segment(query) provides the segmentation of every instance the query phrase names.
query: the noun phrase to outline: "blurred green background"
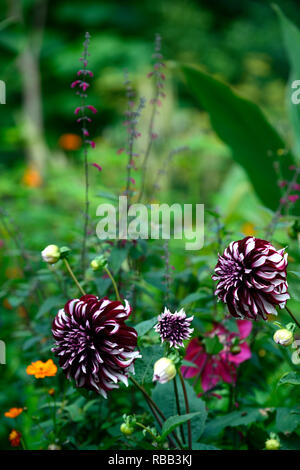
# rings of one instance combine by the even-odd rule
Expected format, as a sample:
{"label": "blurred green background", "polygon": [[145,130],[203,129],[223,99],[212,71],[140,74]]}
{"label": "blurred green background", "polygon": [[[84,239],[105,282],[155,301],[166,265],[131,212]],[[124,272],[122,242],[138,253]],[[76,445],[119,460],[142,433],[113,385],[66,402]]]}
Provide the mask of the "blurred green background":
{"label": "blurred green background", "polygon": [[[196,0],[96,1],[66,1],[0,0],[0,79],[7,83],[6,105],[0,105],[0,203],[11,224],[18,232],[33,261],[43,266],[38,253],[49,243],[70,244],[81,237],[84,193],[83,158],[79,136],[80,132],[74,113],[79,100],[69,85],[76,79],[85,31],[91,33],[90,60],[89,67],[94,74],[89,91],[89,103],[99,109],[90,128],[97,147],[89,151],[89,161],[103,166],[102,172],[91,166],[91,214],[94,218],[97,204],[104,200],[103,192],[118,194],[125,188],[127,157],[116,153],[126,142],[126,132],[123,124],[126,101],[124,85],[124,68],[128,71],[138,95],[150,100],[153,93],[151,82],[146,76],[151,71],[155,33],[162,35],[162,50],[166,65],[166,97],[155,125],[159,138],[154,142],[147,183],[149,194],[163,159],[174,149],[184,146],[189,148],[175,156],[161,180],[161,187],[154,199],[160,202],[201,203],[212,209],[216,206],[233,232],[247,235],[255,233],[270,217],[256,197],[244,171],[232,161],[230,151],[212,131],[207,113],[199,108],[186,87],[177,66],[178,62],[201,64],[207,71],[228,82],[242,95],[260,105],[270,121],[290,144],[292,139],[285,103],[289,68],[278,21],[269,1],[235,0]],[[23,278],[17,252],[5,227],[1,224],[0,241],[0,339],[3,323],[7,331],[13,331],[17,314],[22,319],[22,308],[15,309],[12,300],[8,301],[6,295],[10,283]],[[14,374],[20,365],[20,358],[13,354],[6,380],[14,384],[11,403],[18,398],[18,385],[26,377],[24,369],[18,371],[16,383]],[[300,26],[300,9],[297,0],[278,0],[277,5]],[[147,106],[138,127],[142,135],[137,148],[143,151],[151,107]],[[184,269],[184,259],[174,251],[176,270]],[[138,171],[132,175],[139,186],[140,176]],[[33,395],[31,385],[27,385],[26,395]],[[3,440],[8,440],[3,426]],[[6,400],[1,397],[1,409]],[[13,346],[8,344],[8,355]]]}

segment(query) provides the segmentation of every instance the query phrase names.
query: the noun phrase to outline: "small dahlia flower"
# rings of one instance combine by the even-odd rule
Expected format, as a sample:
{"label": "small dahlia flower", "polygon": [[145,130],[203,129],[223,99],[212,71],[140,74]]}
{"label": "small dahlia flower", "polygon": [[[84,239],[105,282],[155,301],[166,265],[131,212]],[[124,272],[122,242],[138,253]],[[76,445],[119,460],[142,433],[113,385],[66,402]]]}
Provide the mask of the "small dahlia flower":
{"label": "small dahlia flower", "polygon": [[54,245],[48,245],[41,253],[43,259],[46,263],[51,264],[55,264],[60,258],[60,250],[58,246]]}
{"label": "small dahlia flower", "polygon": [[276,343],[281,345],[284,346],[288,346],[292,344],[294,340],[293,332],[287,329],[279,329],[274,333],[273,338]]}
{"label": "small dahlia flower", "polygon": [[290,297],[288,293],[288,286],[286,278],[287,258],[287,253],[284,254],[284,249],[278,250],[272,245],[268,241],[249,236],[241,240],[233,242],[225,249],[223,255],[219,255],[219,259],[215,269],[215,274],[211,277],[218,282],[217,288],[215,292],[219,299],[226,303],[231,314],[235,317],[256,320],[260,315],[265,321],[268,315],[277,315],[276,306],[284,308],[287,301]]}
{"label": "small dahlia flower", "polygon": [[122,382],[128,386],[128,372],[134,373],[134,360],[141,355],[135,349],[137,342],[137,334],[135,330],[125,324],[131,312],[131,308],[125,299],[125,305],[118,301],[111,301],[107,298],[100,299],[93,295],[87,295],[68,301],[63,309],[59,310],[53,322],[52,332],[56,343],[52,350],[59,359],[59,363],[68,379],[74,379],[77,386],[93,390],[107,398],[107,392],[118,387],[118,382]]}
{"label": "small dahlia flower", "polygon": [[168,382],[174,378],[176,374],[176,368],[174,363],[171,359],[164,357],[156,361],[154,365],[154,370],[153,381],[157,381],[162,384]]}
{"label": "small dahlia flower", "polygon": [[162,342],[166,341],[170,343],[170,346],[176,348],[183,347],[183,340],[189,339],[191,334],[194,330],[190,325],[194,317],[187,317],[185,312],[182,308],[179,312],[171,313],[170,310],[165,307],[164,311],[158,318],[158,323],[154,326],[155,331],[159,333],[161,338]]}

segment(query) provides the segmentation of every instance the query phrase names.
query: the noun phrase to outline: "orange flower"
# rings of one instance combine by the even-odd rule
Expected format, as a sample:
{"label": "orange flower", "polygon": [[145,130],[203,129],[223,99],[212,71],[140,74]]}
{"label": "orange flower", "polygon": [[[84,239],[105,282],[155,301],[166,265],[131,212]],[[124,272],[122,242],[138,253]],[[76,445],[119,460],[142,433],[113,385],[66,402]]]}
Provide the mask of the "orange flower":
{"label": "orange flower", "polygon": [[54,388],[50,388],[48,391],[48,394],[52,396],[55,394],[55,389]]}
{"label": "orange flower", "polygon": [[20,415],[23,411],[23,408],[19,408],[13,407],[15,408],[12,408],[8,411],[4,413],[4,416],[10,418],[15,418]]}
{"label": "orange flower", "polygon": [[255,227],[253,223],[247,222],[245,222],[242,226],[242,233],[246,236],[254,236],[256,233]]}
{"label": "orange flower", "polygon": [[34,188],[40,187],[42,184],[42,178],[38,170],[28,167],[25,171],[22,180],[23,184],[29,187]]}
{"label": "orange flower", "polygon": [[59,139],[59,144],[61,148],[68,151],[75,150],[79,149],[82,145],[82,141],[81,137],[75,134],[63,134]]}
{"label": "orange flower", "polygon": [[20,445],[21,436],[22,436],[20,432],[14,429],[13,429],[9,435],[9,440],[11,444],[11,446],[16,447]]}
{"label": "orange flower", "polygon": [[57,367],[54,363],[52,359],[47,360],[49,361],[43,362],[39,360],[35,362],[34,362],[26,368],[26,371],[28,375],[34,375],[36,379],[37,378],[43,378],[48,377],[55,376],[57,371]]}

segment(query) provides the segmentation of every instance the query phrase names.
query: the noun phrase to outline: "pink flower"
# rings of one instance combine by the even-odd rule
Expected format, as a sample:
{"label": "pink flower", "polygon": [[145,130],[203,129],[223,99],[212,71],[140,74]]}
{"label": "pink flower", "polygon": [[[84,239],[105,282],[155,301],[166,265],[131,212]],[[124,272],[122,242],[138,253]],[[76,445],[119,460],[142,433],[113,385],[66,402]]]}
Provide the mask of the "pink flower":
{"label": "pink flower", "polygon": [[300,185],[298,183],[294,183],[293,186],[293,190],[300,191]]}
{"label": "pink flower", "polygon": [[94,141],[88,140],[84,141],[89,144],[92,148],[95,148],[95,144],[96,145]]}
{"label": "pink flower", "polygon": [[86,90],[90,85],[86,82],[81,82],[80,86],[83,90],[85,92]]}
{"label": "pink flower", "polygon": [[76,87],[79,82],[80,84],[80,80],[75,80],[77,81],[72,82],[71,87],[72,88]]}
{"label": "pink flower", "polygon": [[288,196],[288,200],[291,202],[295,202],[299,199],[299,195],[294,194],[296,195],[290,195]]}
{"label": "pink flower", "polygon": [[[235,383],[236,379],[236,373],[237,365],[247,360],[251,357],[251,351],[247,343],[243,340],[250,334],[252,327],[252,322],[245,320],[237,320],[237,324],[239,333],[229,332],[226,328],[219,324],[215,325],[212,331],[205,336],[211,337],[218,336],[219,340],[223,345],[222,351],[216,355],[210,355],[206,352],[204,344],[197,338],[192,339],[187,348],[185,360],[194,363],[196,367],[183,366],[182,371],[185,378],[190,378],[198,376],[201,380],[201,384],[204,391],[208,391],[217,385],[221,381],[228,383]],[[239,345],[235,344],[236,339],[239,339]]]}
{"label": "pink flower", "polygon": [[287,181],[282,180],[278,182],[278,186],[281,188],[285,188],[283,187],[287,186]]}
{"label": "pink flower", "polygon": [[77,107],[74,112],[76,115],[80,112],[82,108],[81,107]]}
{"label": "pink flower", "polygon": [[98,164],[97,163],[93,163],[92,166],[96,167],[99,171],[102,171],[102,167]]}
{"label": "pink flower", "polygon": [[97,113],[97,110],[94,106],[90,105],[85,106],[95,114]]}

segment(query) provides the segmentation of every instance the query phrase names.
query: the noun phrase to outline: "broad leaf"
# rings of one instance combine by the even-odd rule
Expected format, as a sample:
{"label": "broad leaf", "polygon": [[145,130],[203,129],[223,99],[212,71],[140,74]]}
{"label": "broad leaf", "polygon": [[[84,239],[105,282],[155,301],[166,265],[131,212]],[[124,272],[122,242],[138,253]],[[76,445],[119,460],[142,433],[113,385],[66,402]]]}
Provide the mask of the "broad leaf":
{"label": "broad leaf", "polygon": [[300,385],[300,372],[291,372],[283,375],[279,381],[278,384],[279,385],[285,384]]}
{"label": "broad leaf", "polygon": [[164,439],[177,427],[184,423],[201,414],[201,411],[198,412],[190,413],[182,415],[177,415],[169,417],[164,423],[162,429],[161,438]]}
{"label": "broad leaf", "polygon": [[257,194],[264,205],[273,210],[277,209],[281,196],[280,191],[276,183],[277,179],[274,163],[279,159],[283,177],[285,179],[291,179],[291,171],[289,167],[295,163],[294,156],[289,152],[285,153],[281,151],[286,147],[284,142],[277,132],[267,120],[258,106],[252,102],[240,96],[226,84],[195,66],[183,66],[182,70],[188,87],[200,105],[204,107],[210,115],[212,126],[218,135],[231,149],[234,160],[244,168]]}
{"label": "broad leaf", "polygon": [[141,337],[150,331],[154,326],[157,322],[157,317],[153,317],[153,318],[144,321],[135,326],[135,328],[137,332],[139,337]]}

